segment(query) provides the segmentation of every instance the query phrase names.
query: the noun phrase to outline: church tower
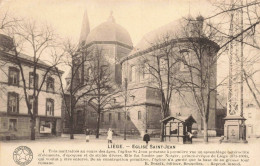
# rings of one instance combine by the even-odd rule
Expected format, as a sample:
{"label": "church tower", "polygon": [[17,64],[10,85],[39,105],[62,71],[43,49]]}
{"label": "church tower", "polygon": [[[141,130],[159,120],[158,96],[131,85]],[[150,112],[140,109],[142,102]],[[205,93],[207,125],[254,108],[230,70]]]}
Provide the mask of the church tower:
{"label": "church tower", "polygon": [[89,21],[88,17],[87,10],[85,10],[83,18],[81,31],[80,35],[79,40],[80,43],[84,42],[84,44],[86,40],[90,31]]}

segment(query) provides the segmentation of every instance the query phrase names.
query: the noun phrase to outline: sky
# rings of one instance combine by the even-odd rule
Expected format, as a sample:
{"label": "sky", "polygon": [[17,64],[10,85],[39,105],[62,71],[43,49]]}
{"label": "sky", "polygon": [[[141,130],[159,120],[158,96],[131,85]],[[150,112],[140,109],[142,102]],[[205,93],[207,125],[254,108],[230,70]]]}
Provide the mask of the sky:
{"label": "sky", "polygon": [[[65,39],[68,38],[78,42],[84,13],[87,10],[90,26],[90,30],[91,30],[100,24],[106,21],[112,11],[116,22],[125,28],[130,34],[134,46],[138,43],[145,34],[170,22],[185,16],[191,15],[195,17],[199,15],[206,17],[212,15],[216,9],[211,3],[214,0],[0,0],[0,11],[4,11],[8,10],[13,16],[28,19],[33,19],[39,22],[45,22],[52,26],[56,33],[60,35],[60,37]],[[218,63],[218,83],[227,75],[228,69],[227,63],[228,61],[227,56],[220,59]],[[64,77],[68,73],[67,69],[63,69],[65,72]]]}
{"label": "sky", "polygon": [[[170,22],[188,15],[196,16],[200,14],[206,16],[211,14],[214,9],[213,8],[209,0],[0,0],[0,12],[8,11],[13,17],[34,20],[41,23],[42,22],[51,25],[55,31],[61,38],[73,40],[74,42],[78,42],[81,29],[84,12],[87,11],[91,30],[100,24],[106,21],[110,15],[111,11],[112,11],[116,22],[125,28],[130,34],[134,47],[145,34]],[[66,71],[64,75],[68,73],[67,69],[61,69]]]}
{"label": "sky", "polygon": [[112,11],[113,11],[113,15],[117,23],[123,26],[130,34],[134,45],[141,39],[144,34],[172,21],[179,18],[190,14],[195,16],[199,14],[208,15],[212,12],[213,8],[208,0],[2,0],[1,8],[5,10],[11,11],[14,16],[18,16],[24,18],[31,18],[48,23],[53,26],[56,32],[62,37],[78,40],[81,28],[84,11],[87,10],[90,25],[90,29],[92,29],[101,23],[106,21]]}

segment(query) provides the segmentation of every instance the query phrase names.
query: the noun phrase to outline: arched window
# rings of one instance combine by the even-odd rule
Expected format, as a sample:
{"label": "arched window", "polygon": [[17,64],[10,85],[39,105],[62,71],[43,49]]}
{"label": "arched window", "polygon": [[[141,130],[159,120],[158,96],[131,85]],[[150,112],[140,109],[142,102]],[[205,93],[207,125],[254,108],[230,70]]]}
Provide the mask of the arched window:
{"label": "arched window", "polygon": [[109,113],[109,122],[113,121],[112,120],[112,115],[113,114]]}
{"label": "arched window", "polygon": [[162,56],[160,59],[160,73],[162,74],[166,74],[166,73],[168,69],[167,68],[167,58]]}
{"label": "arched window", "polygon": [[118,113],[118,119],[120,122],[121,119],[121,115],[119,111]]}
{"label": "arched window", "polygon": [[141,111],[138,111],[138,120],[142,119],[141,118]]}
{"label": "arched window", "polygon": [[180,71],[187,71],[189,70],[190,60],[190,55],[189,57],[190,53],[189,50],[185,49],[184,49],[180,51],[180,59],[179,57],[180,61]]}
{"label": "arched window", "polygon": [[149,73],[150,75],[149,71],[150,73],[149,66],[147,63],[143,63],[145,64],[141,64],[140,67],[140,80],[145,80],[149,78]]}
{"label": "arched window", "polygon": [[136,66],[132,65],[130,68],[130,82],[136,82]]}
{"label": "arched window", "polygon": [[89,66],[86,70],[85,77],[86,79],[90,79],[92,72],[92,68],[90,67]]}

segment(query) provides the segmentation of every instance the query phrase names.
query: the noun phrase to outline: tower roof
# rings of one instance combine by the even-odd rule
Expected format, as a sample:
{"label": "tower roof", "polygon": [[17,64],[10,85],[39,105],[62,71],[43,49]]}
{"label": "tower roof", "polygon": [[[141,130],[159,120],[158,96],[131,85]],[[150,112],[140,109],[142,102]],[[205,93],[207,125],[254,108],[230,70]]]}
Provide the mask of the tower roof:
{"label": "tower roof", "polygon": [[132,47],[132,41],[130,36],[127,30],[120,25],[116,23],[111,11],[111,13],[109,17],[106,22],[101,23],[101,24],[93,29],[89,34],[86,41],[86,44],[89,44],[93,42],[118,42],[126,45]]}
{"label": "tower roof", "polygon": [[83,18],[81,31],[79,41],[81,43],[85,41],[86,41],[88,35],[90,31],[89,22],[87,11],[88,10],[85,10]]}

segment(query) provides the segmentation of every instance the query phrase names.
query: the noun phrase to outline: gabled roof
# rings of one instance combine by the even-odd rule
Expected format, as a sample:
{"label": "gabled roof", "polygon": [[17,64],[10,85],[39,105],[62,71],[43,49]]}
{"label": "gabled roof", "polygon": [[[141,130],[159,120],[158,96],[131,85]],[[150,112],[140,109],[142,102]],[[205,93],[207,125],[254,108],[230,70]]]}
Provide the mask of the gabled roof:
{"label": "gabled roof", "polygon": [[179,116],[173,117],[175,116],[169,116],[161,120],[161,123],[166,123],[171,120],[175,120],[176,119],[184,123],[185,122],[186,123],[187,122],[196,123],[196,122],[192,115],[188,116]]}

